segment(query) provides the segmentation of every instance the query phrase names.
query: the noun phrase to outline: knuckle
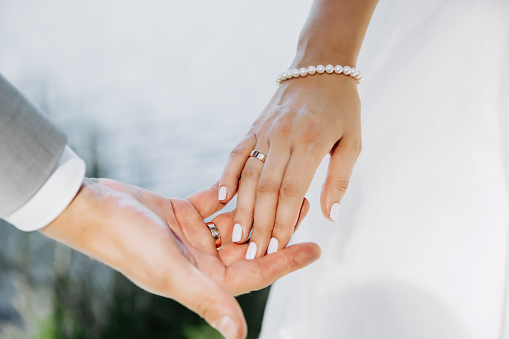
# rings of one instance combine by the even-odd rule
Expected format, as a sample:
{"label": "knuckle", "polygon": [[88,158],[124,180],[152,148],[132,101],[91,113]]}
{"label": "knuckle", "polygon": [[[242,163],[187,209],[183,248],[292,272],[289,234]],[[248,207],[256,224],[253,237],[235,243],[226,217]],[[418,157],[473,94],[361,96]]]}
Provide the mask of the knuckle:
{"label": "knuckle", "polygon": [[345,143],[345,147],[354,155],[358,157],[360,154],[362,150],[362,140],[359,138],[357,138],[353,140],[349,140],[349,142]]}
{"label": "knuckle", "polygon": [[302,131],[302,136],[301,140],[305,143],[311,143],[316,141],[319,140],[323,132],[323,130],[320,126],[313,124],[314,125],[310,125],[312,124],[305,126]]}
{"label": "knuckle", "polygon": [[258,172],[252,167],[245,167],[241,175],[241,180],[256,180],[258,177]]}
{"label": "knuckle", "polygon": [[150,289],[157,293],[170,297],[174,297],[173,292],[175,289],[175,283],[173,279],[169,276],[167,270],[159,269],[155,270],[155,267],[143,267],[139,267],[138,272],[139,278],[140,280],[149,283]]}
{"label": "knuckle", "polygon": [[321,120],[319,120],[315,114],[307,113],[300,119],[300,121],[298,129],[299,141],[302,144],[310,144],[320,140],[324,133],[324,128]]}
{"label": "knuckle", "polygon": [[295,117],[295,113],[293,112],[286,112],[276,119],[271,129],[272,134],[273,134],[278,137],[286,139],[287,138],[291,136],[293,129],[293,124]]}
{"label": "knuckle", "polygon": [[329,180],[329,185],[334,189],[339,192],[344,193],[347,191],[349,185],[349,181],[347,180],[341,180],[337,179],[335,180]]}
{"label": "knuckle", "polygon": [[236,219],[235,223],[239,223],[243,226],[243,230],[250,230],[252,226],[253,220],[252,222],[253,216],[253,210],[251,207],[238,205],[236,215]]}
{"label": "knuckle", "polygon": [[221,185],[229,184],[233,184],[234,181],[238,181],[239,177],[239,175],[237,171],[234,167],[230,165],[225,167],[221,178]]}
{"label": "knuckle", "polygon": [[[280,221],[276,221],[274,225],[274,233],[277,232],[279,233],[277,234],[284,234],[285,232],[289,227]],[[278,238],[279,240],[279,237]]]}
{"label": "knuckle", "polygon": [[205,298],[200,298],[197,305],[196,304],[197,310],[196,308],[197,313],[203,317],[205,319],[209,319],[209,315],[213,315],[213,310],[215,309],[214,304],[215,304],[214,300],[213,300],[208,297],[203,297]]}
{"label": "knuckle", "polygon": [[284,246],[287,245],[291,238],[294,231],[294,227],[289,225],[283,224],[280,222],[276,222],[274,226],[274,228],[272,232],[272,236],[279,240],[279,244],[280,244]]}
{"label": "knuckle", "polygon": [[268,244],[271,234],[272,228],[267,225],[262,225],[258,224],[253,226],[253,229],[250,241],[253,241],[259,246],[265,243]]}
{"label": "knuckle", "polygon": [[280,243],[287,243],[290,239],[293,232],[294,227],[275,222],[274,229],[272,235],[278,239]]}
{"label": "knuckle", "polygon": [[240,156],[244,153],[244,150],[242,146],[241,145],[237,145],[230,153],[230,158],[234,158]]}
{"label": "knuckle", "polygon": [[278,190],[278,186],[273,180],[269,179],[264,179],[259,181],[257,188],[257,193],[276,193]]}
{"label": "knuckle", "polygon": [[[237,205],[235,215],[235,223],[239,223],[244,226],[248,226],[245,220],[252,220],[254,208],[254,206],[243,200],[241,201],[239,198],[239,202]],[[251,226],[252,221],[248,225]]]}
{"label": "knuckle", "polygon": [[298,186],[292,183],[283,183],[283,184],[280,191],[281,196],[285,197],[289,197],[289,198],[298,196],[299,191]]}
{"label": "knuckle", "polygon": [[348,146],[347,146],[351,153],[357,158],[360,154],[362,150],[362,141],[360,140],[354,140],[349,143]]}

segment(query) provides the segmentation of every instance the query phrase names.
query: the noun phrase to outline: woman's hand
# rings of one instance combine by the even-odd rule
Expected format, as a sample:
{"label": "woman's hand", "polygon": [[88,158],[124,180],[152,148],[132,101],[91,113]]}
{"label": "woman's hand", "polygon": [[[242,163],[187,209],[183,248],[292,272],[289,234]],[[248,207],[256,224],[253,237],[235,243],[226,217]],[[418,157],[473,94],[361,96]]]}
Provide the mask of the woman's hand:
{"label": "woman's hand", "polygon": [[[345,192],[355,163],[361,149],[360,114],[360,104],[355,80],[342,74],[317,74],[283,82],[261,115],[255,122],[246,136],[232,152],[220,182],[219,200],[227,203],[238,191],[238,206],[233,233],[234,240],[241,243],[246,241],[252,227],[252,236],[246,258],[258,257],[285,247],[290,239],[298,215],[299,207],[320,162],[328,152],[331,156],[328,173],[323,188],[321,199],[322,212],[328,218],[335,221],[338,217],[340,200]],[[299,37],[296,56],[290,69],[330,64],[355,67],[365,33],[378,0],[314,0],[307,19]],[[265,163],[249,156],[254,149],[267,156]]]}
{"label": "woman's hand", "polygon": [[[326,154],[331,154],[328,171],[321,195],[321,206],[324,216],[331,220],[337,220],[339,204],[347,188],[352,171],[361,149],[360,103],[356,81],[350,77],[340,74],[319,74],[302,78],[291,79],[282,83],[265,109],[254,123],[245,137],[232,151],[221,179],[219,201],[228,202],[238,191],[237,211],[234,218],[233,240],[239,243],[245,243],[252,228],[251,242],[245,258],[261,257],[267,252],[272,253],[285,247],[292,236],[302,202],[318,166]],[[265,163],[249,155],[255,150],[267,155]]]}
{"label": "woman's hand", "polygon": [[[41,232],[46,235],[101,261],[122,273],[136,284],[149,292],[174,299],[197,313],[218,330],[227,338],[244,338],[247,331],[242,311],[232,294],[239,294],[265,287],[284,275],[301,268],[318,259],[321,249],[315,244],[311,243],[295,245],[276,254],[252,261],[243,260],[247,245],[232,244],[230,238],[233,215],[229,213],[218,216],[213,220],[222,235],[222,248],[217,250],[214,238],[203,219],[221,209],[225,205],[217,201],[217,186],[194,194],[186,200],[165,198],[152,192],[137,187],[103,179],[87,179],[75,199],[59,217]],[[310,208],[306,201],[302,206],[301,220]]]}

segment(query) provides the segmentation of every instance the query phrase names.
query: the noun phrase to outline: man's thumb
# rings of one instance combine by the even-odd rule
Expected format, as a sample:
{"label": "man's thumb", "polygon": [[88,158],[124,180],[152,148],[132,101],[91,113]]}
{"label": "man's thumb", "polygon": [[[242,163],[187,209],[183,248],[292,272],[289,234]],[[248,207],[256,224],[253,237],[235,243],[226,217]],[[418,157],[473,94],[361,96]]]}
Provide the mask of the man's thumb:
{"label": "man's thumb", "polygon": [[236,300],[226,289],[203,274],[193,266],[185,283],[180,286],[178,295],[175,299],[205,319],[208,323],[222,334],[227,339],[244,339],[247,334],[247,325],[241,308]]}

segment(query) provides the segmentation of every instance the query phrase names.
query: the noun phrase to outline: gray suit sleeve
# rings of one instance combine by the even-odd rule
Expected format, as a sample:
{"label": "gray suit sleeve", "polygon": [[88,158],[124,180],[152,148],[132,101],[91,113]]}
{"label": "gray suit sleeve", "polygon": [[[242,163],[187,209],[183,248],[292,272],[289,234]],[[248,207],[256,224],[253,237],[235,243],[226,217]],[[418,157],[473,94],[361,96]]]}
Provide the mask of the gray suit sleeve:
{"label": "gray suit sleeve", "polygon": [[0,218],[8,216],[17,210],[30,200],[44,184],[53,172],[66,144],[66,136],[44,112],[28,100],[8,82],[5,78],[0,75]]}

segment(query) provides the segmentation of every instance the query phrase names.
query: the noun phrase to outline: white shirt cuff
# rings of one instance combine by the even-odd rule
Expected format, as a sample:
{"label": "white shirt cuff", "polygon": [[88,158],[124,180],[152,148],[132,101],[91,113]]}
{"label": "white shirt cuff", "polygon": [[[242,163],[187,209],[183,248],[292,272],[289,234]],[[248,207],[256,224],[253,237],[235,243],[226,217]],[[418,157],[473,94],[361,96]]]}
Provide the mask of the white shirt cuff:
{"label": "white shirt cuff", "polygon": [[70,147],[66,146],[57,164],[55,171],[37,193],[24,205],[14,213],[4,219],[22,231],[34,231],[42,228],[46,226],[59,216],[72,201],[83,183],[86,167],[84,161],[75,154]]}

